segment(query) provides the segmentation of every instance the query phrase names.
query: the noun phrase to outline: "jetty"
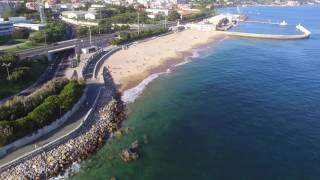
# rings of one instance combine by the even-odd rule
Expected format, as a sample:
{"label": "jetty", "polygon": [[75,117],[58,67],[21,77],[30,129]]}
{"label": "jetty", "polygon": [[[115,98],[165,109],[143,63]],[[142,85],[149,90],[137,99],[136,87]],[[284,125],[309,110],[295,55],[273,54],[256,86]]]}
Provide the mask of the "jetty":
{"label": "jetty", "polygon": [[276,25],[280,25],[280,22],[276,22],[266,21],[248,21],[248,20],[245,22],[250,23],[264,24]]}
{"label": "jetty", "polygon": [[304,34],[290,35],[282,35],[264,34],[249,33],[239,32],[221,31],[219,31],[219,33],[230,36],[248,38],[262,39],[279,40],[296,40],[309,38],[311,34],[311,32],[300,24],[296,26],[296,29],[302,32]]}

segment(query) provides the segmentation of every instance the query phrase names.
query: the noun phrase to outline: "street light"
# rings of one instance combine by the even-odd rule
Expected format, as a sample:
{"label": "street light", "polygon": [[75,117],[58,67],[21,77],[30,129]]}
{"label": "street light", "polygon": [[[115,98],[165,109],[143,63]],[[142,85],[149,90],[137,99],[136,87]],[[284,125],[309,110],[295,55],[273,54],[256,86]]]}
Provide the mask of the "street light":
{"label": "street light", "polygon": [[62,105],[58,106],[60,107],[60,117],[62,113],[61,110],[65,107]]}
{"label": "street light", "polygon": [[10,77],[9,68],[11,65],[11,63],[3,63],[2,66],[5,67],[6,67],[7,75],[8,79]]}
{"label": "street light", "polygon": [[91,32],[91,26],[89,26],[89,34],[90,46],[92,45],[92,41]]}
{"label": "street light", "polygon": [[140,17],[139,16],[140,16],[138,11],[138,35],[140,34]]}

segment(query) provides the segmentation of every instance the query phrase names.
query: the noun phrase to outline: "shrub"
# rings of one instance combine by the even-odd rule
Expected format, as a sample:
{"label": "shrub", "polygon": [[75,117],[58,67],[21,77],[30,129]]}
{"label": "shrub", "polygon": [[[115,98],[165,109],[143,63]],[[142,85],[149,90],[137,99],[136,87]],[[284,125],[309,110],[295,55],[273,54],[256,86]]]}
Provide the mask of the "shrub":
{"label": "shrub", "polygon": [[79,83],[78,81],[72,80],[63,88],[59,95],[53,95],[46,98],[43,103],[42,103],[26,116],[13,121],[0,121],[0,146],[3,146],[11,142],[29,134],[51,123],[60,117],[64,113],[68,110],[71,109],[76,102],[82,94],[83,89],[84,85]]}
{"label": "shrub", "polygon": [[124,32],[120,33],[120,39],[113,39],[111,42],[111,44],[116,45],[118,45],[126,43],[139,39],[141,39],[157,35],[167,32],[167,30],[165,29],[150,29],[148,30],[140,31],[139,35],[137,32]]}
{"label": "shrub", "polygon": [[26,72],[30,70],[30,67],[18,67],[20,68],[15,68],[9,77],[7,77],[7,80],[10,81],[15,82],[24,80],[24,77],[26,77],[25,74],[26,76]]}
{"label": "shrub", "polygon": [[25,28],[15,28],[15,29],[12,36],[14,39],[27,39],[29,36],[29,30]]}
{"label": "shrub", "polygon": [[42,102],[44,101],[44,99],[51,95],[58,94],[68,82],[68,79],[64,78],[57,78],[50,81],[45,84],[38,90],[28,96],[17,96],[15,97],[11,100],[6,101],[4,104],[0,105],[0,121],[9,120],[14,120],[21,117],[25,116],[29,112],[31,111]]}

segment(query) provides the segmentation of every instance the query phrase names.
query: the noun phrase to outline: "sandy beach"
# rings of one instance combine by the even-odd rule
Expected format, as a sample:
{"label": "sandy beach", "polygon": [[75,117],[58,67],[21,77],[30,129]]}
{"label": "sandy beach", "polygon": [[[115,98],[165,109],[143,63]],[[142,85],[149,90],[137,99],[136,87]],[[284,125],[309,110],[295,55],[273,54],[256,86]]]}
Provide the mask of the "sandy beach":
{"label": "sandy beach", "polygon": [[[118,86],[120,91],[123,91],[137,85],[150,74],[163,71],[172,65],[183,61],[185,57],[191,55],[191,50],[209,43],[215,42],[222,38],[222,35],[216,32],[207,32],[192,30],[184,30],[186,31],[179,32],[164,36],[150,39],[144,42],[136,43],[125,50],[121,50],[112,55],[104,64],[103,66],[108,67],[115,82]],[[102,72],[99,72],[99,77],[102,77]]]}

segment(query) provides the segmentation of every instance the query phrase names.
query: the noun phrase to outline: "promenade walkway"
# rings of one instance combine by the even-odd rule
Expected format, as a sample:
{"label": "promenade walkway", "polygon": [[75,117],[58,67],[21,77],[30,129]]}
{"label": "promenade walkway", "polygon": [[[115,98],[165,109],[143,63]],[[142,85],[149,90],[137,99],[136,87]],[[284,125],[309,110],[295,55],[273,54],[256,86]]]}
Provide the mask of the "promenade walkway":
{"label": "promenade walkway", "polygon": [[104,84],[99,84],[94,81],[88,83],[87,88],[88,88],[87,92],[87,96],[85,102],[86,102],[84,106],[80,107],[79,110],[74,113],[63,126],[52,132],[32,143],[14,151],[0,159],[0,166],[21,156],[25,154],[34,150],[36,146],[38,147],[42,146],[59,138],[67,134],[72,130],[78,126],[83,120],[85,116],[89,110],[92,106],[97,96],[99,90],[103,85]]}

